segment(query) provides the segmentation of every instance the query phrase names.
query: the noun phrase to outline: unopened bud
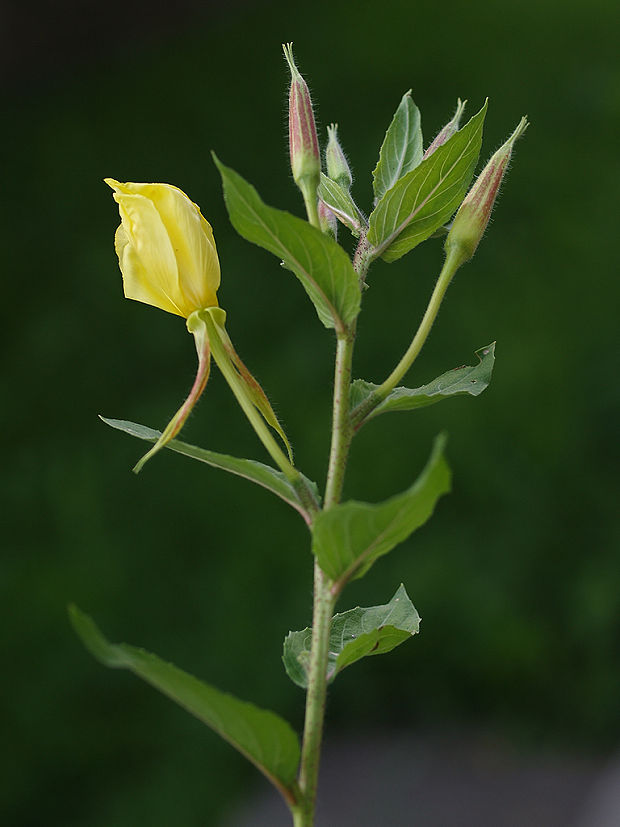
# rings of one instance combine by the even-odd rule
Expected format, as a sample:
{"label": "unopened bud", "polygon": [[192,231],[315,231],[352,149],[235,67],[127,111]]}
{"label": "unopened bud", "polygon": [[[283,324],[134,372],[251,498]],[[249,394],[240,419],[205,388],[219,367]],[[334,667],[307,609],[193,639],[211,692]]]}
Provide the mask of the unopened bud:
{"label": "unopened bud", "polygon": [[329,207],[319,198],[318,207],[318,213],[320,229],[326,234],[331,236],[335,241],[337,238],[337,231],[338,223],[335,215]]}
{"label": "unopened bud", "polygon": [[477,179],[462,203],[455,217],[445,243],[446,254],[454,256],[460,265],[470,259],[474,254],[488,224],[500,185],[507,168],[515,141],[523,134],[528,125],[527,119],[523,117],[511,136],[493,155]]}
{"label": "unopened bud", "polygon": [[440,131],[424,153],[423,160],[430,156],[437,148],[445,143],[459,129],[460,121],[466,105],[467,101],[463,101],[459,98],[457,102],[457,108],[453,117]]}
{"label": "unopened bud", "polygon": [[325,157],[328,177],[337,183],[347,192],[349,192],[353,181],[351,171],[343,150],[339,141],[337,131],[338,129],[337,124],[332,124],[327,128],[328,134],[328,143],[325,153]]}
{"label": "unopened bud", "polygon": [[301,189],[303,180],[316,182],[315,191],[318,186],[321,166],[317,135],[310,94],[306,83],[298,70],[294,61],[291,43],[283,45],[283,50],[291,72],[291,83],[289,93],[289,143],[291,168],[295,182]]}

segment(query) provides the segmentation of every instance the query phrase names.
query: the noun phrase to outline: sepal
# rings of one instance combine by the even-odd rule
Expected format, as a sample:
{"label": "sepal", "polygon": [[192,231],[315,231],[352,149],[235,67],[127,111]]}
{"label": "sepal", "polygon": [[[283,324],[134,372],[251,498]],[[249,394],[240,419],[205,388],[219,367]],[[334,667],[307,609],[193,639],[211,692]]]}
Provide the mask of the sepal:
{"label": "sepal", "polygon": [[242,408],[247,411],[248,403],[258,411],[265,421],[280,437],[286,448],[290,462],[293,463],[293,454],[291,445],[262,387],[238,355],[226,330],[226,312],[221,308],[214,307],[193,313],[188,320],[188,329],[198,331],[204,329],[211,344],[213,356],[217,364]]}
{"label": "sepal", "polygon": [[133,469],[134,473],[139,473],[147,461],[155,455],[173,439],[177,436],[203,392],[206,386],[209,377],[211,352],[208,334],[205,326],[190,326],[190,319],[197,314],[195,312],[187,319],[187,327],[194,336],[198,360],[198,369],[193,385],[187,398],[175,414],[161,434],[154,446],[140,459]]}

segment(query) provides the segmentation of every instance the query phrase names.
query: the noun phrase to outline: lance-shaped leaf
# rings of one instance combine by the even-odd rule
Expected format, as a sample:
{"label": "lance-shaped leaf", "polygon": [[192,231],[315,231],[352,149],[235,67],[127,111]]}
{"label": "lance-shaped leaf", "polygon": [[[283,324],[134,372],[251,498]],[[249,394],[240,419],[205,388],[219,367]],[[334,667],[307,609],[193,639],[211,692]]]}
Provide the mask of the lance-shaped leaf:
{"label": "lance-shaped leaf", "polygon": [[462,366],[446,372],[423,386],[413,389],[397,387],[375,408],[365,416],[356,418],[356,409],[380,386],[363,380],[356,380],[351,387],[351,419],[356,426],[377,416],[382,413],[392,411],[408,411],[434,404],[444,399],[460,395],[478,396],[487,388],[491,380],[495,356],[495,342],[478,350],[474,353],[478,358],[478,364],[474,366]]}
{"label": "lance-shaped leaf", "polygon": [[[221,469],[251,481],[275,494],[297,510],[309,525],[310,517],[293,487],[282,473],[267,465],[257,461],[229,456],[195,446],[174,439],[166,444],[165,448],[205,463],[215,468]],[[106,418],[101,416],[103,422],[116,429],[138,438],[155,443],[161,435],[159,431],[129,421]],[[300,475],[308,488],[319,501],[318,489],[315,483]]]}
{"label": "lance-shaped leaf", "polygon": [[385,193],[370,216],[368,240],[375,249],[375,257],[381,255],[388,262],[395,261],[427,238],[453,215],[463,199],[474,173],[481,146],[483,125],[487,107],[486,101],[483,108],[460,130],[409,173],[399,179],[393,187]]}
{"label": "lance-shaped leaf", "polygon": [[72,625],[86,647],[96,659],[108,667],[128,669],[180,705],[216,732],[244,755],[276,786],[287,802],[294,803],[295,797],[293,790],[300,754],[299,741],[291,726],[283,719],[274,713],[257,707],[218,690],[173,665],[142,649],[125,644],[110,644],[91,618],[74,606],[69,606],[69,612]]}
{"label": "lance-shaped leaf", "polygon": [[232,224],[241,236],[276,255],[298,277],[315,307],[321,322],[327,327],[342,331],[355,319],[359,312],[361,299],[358,277],[347,254],[335,241],[307,222],[287,212],[266,205],[253,187],[234,171],[213,157],[222,177],[225,199]]}
{"label": "lance-shaped leaf", "polygon": [[387,553],[419,527],[430,517],[440,496],[450,490],[451,475],[443,454],[445,435],[438,435],[431,455],[426,466],[416,481],[410,488],[380,504],[371,504],[353,501],[334,506],[317,514],[314,520],[312,550],[324,572],[341,587],[349,580],[364,575],[377,558]]}
{"label": "lance-shaped leaf", "polygon": [[[334,616],[331,623],[327,673],[327,679],[330,683],[344,668],[367,656],[387,653],[408,639],[419,631],[420,618],[402,584],[388,604],[364,608],[358,607]],[[303,688],[307,687],[311,640],[311,628],[289,634],[284,641],[283,660],[286,671],[292,681]]]}
{"label": "lance-shaped leaf", "polygon": [[342,223],[350,229],[355,238],[359,236],[362,226],[365,226],[365,222],[351,196],[346,190],[337,183],[321,172],[321,178],[318,193],[319,198],[325,203],[338,219]]}
{"label": "lance-shaped leaf", "polygon": [[419,165],[423,156],[423,142],[420,112],[411,97],[411,89],[403,97],[388,128],[381,148],[378,162],[373,172],[373,186],[376,204],[383,196],[401,178]]}

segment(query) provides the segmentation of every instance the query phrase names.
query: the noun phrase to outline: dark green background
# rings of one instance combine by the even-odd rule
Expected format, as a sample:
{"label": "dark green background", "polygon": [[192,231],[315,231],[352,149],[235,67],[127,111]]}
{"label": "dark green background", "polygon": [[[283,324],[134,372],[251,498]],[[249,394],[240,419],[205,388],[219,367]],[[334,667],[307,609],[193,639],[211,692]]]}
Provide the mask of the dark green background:
{"label": "dark green background", "polygon": [[[145,646],[215,684],[278,711],[300,726],[304,695],[286,679],[279,661],[282,638],[311,619],[311,566],[306,529],[296,514],[261,490],[175,455],[161,455],[137,478],[129,472],[144,446],[101,425],[97,413],[162,427],[191,385],[196,354],[180,319],[124,299],[112,241],[118,213],[103,179],[173,182],[191,195],[214,226],[222,267],[221,299],[236,347],[267,390],[296,445],[298,462],[310,478],[323,481],[326,465],[333,344],[298,283],[272,257],[236,237],[227,218],[210,149],[254,183],[267,202],[302,214],[286,156],[286,72],[279,45],[290,38],[313,91],[320,127],[336,121],[356,175],[355,195],[368,208],[371,172],[386,127],[403,92],[413,87],[428,142],[453,112],[457,96],[468,98],[470,115],[490,96],[483,156],[489,156],[526,112],[532,124],[518,150],[492,225],[473,262],[457,275],[433,334],[409,379],[414,386],[473,358],[474,350],[497,339],[496,374],[485,395],[377,420],[363,430],[353,449],[346,495],[376,501],[408,486],[425,461],[434,433],[447,429],[455,486],[430,523],[346,592],[340,608],[386,602],[402,580],[424,619],[420,637],[383,659],[370,659],[341,676],[329,696],[328,731],[476,726],[501,733],[528,749],[609,750],[620,741],[620,564],[612,451],[618,400],[617,363],[612,362],[618,310],[617,224],[620,81],[616,60],[616,3],[525,2],[508,7],[481,2],[335,4],[322,0],[301,6],[278,2],[196,11],[143,33],[136,12],[127,31],[120,6],[90,32],[92,57],[68,14],[57,31],[66,59],[39,50],[3,94],[3,437],[3,546],[0,583],[5,647],[0,701],[5,721],[2,811],[11,825],[210,825],[261,782],[253,769],[202,726],[127,673],[107,671],[88,656],[69,629],[65,607],[72,600],[94,616],[111,638]],[[355,375],[379,382],[399,358],[419,320],[442,258],[441,243],[431,240],[394,265],[376,264],[360,321]],[[216,371],[183,437],[211,449],[266,459]]]}

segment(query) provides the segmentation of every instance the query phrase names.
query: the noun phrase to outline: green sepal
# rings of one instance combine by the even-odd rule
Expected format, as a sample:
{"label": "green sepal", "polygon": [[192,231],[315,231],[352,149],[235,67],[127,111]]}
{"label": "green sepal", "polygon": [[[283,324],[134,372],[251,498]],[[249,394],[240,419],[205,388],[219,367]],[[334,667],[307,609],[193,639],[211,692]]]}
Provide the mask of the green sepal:
{"label": "green sepal", "polygon": [[360,309],[361,298],[358,277],[347,254],[335,241],[307,222],[287,212],[266,205],[253,187],[237,173],[223,164],[213,155],[216,164],[222,177],[225,200],[232,224],[241,236],[276,255],[297,276],[315,307],[320,320],[328,328],[333,328],[343,333],[357,316]]}
{"label": "green sepal", "polygon": [[405,540],[430,517],[440,496],[450,490],[451,475],[443,453],[446,437],[441,433],[435,440],[432,452],[426,466],[414,484],[407,490],[379,504],[350,501],[319,512],[315,517],[312,528],[312,550],[321,568],[335,582],[335,588],[340,589],[349,580],[363,576],[377,559]]}
{"label": "green sepal", "polygon": [[[367,656],[387,653],[411,637],[419,631],[420,618],[402,584],[388,604],[364,608],[359,607],[334,615],[331,625],[327,671],[327,679],[330,683],[344,668]],[[287,674],[294,683],[303,688],[307,688],[312,630],[307,628],[301,631],[290,632],[284,641],[283,661]]]}
{"label": "green sepal", "polygon": [[398,180],[418,166],[422,160],[423,154],[423,142],[420,112],[411,97],[411,89],[403,96],[387,131],[380,152],[379,159],[373,173],[373,187],[375,198],[375,204],[379,202],[383,195],[395,185]]}
{"label": "green sepal", "polygon": [[[296,509],[309,524],[310,517],[292,485],[288,481],[282,472],[276,470],[270,466],[254,460],[234,457],[194,446],[178,440],[171,440],[166,444],[165,448],[175,452],[244,478],[270,491]],[[100,419],[111,427],[143,440],[155,443],[160,436],[160,432],[142,425],[128,421],[107,418],[100,415]],[[318,503],[320,499],[316,484],[303,476],[304,483],[312,491]]]}
{"label": "green sepal", "polygon": [[200,329],[192,329],[188,321],[188,329],[194,337],[198,358],[198,368],[195,380],[188,396],[165,428],[152,448],[143,456],[133,468],[134,473],[139,473],[147,462],[152,458],[174,438],[179,433],[203,392],[206,386],[210,372],[211,353],[209,339],[204,326]]}
{"label": "green sepal", "polygon": [[69,609],[70,620],[76,632],[90,653],[105,666],[130,670],[181,706],[216,732],[252,762],[275,785],[288,803],[295,803],[295,781],[300,755],[299,739],[288,723],[273,712],[261,709],[250,703],[242,701],[203,682],[173,665],[142,649],[125,644],[110,644],[90,617],[73,605]]}
{"label": "green sepal", "polygon": [[[365,422],[383,413],[391,411],[408,411],[431,405],[453,396],[464,395],[478,396],[487,388],[491,380],[495,357],[495,342],[474,352],[479,361],[476,366],[462,366],[446,372],[423,386],[413,389],[397,387],[375,408],[361,421]],[[380,386],[363,380],[355,380],[351,387],[351,419],[357,426],[355,409],[364,403]]]}
{"label": "green sepal", "polygon": [[481,110],[462,128],[411,171],[397,181],[380,200],[369,218],[368,240],[374,249],[373,257],[382,256],[388,263],[397,260],[429,237],[453,215],[464,198],[474,173],[481,147],[483,126],[487,108],[486,101]]}
{"label": "green sepal", "polygon": [[321,180],[318,191],[318,196],[329,208],[334,214],[338,220],[348,228],[355,237],[359,237],[361,229],[366,226],[365,220],[356,205],[351,196],[342,186],[321,172]]}
{"label": "green sepal", "polygon": [[188,319],[188,328],[196,330],[205,329],[210,340],[214,358],[235,396],[240,401],[239,394],[249,401],[260,414],[268,425],[276,432],[286,447],[289,463],[293,464],[293,453],[291,444],[268,399],[260,384],[250,372],[237,353],[226,329],[226,313],[221,307],[212,307],[192,313]]}

